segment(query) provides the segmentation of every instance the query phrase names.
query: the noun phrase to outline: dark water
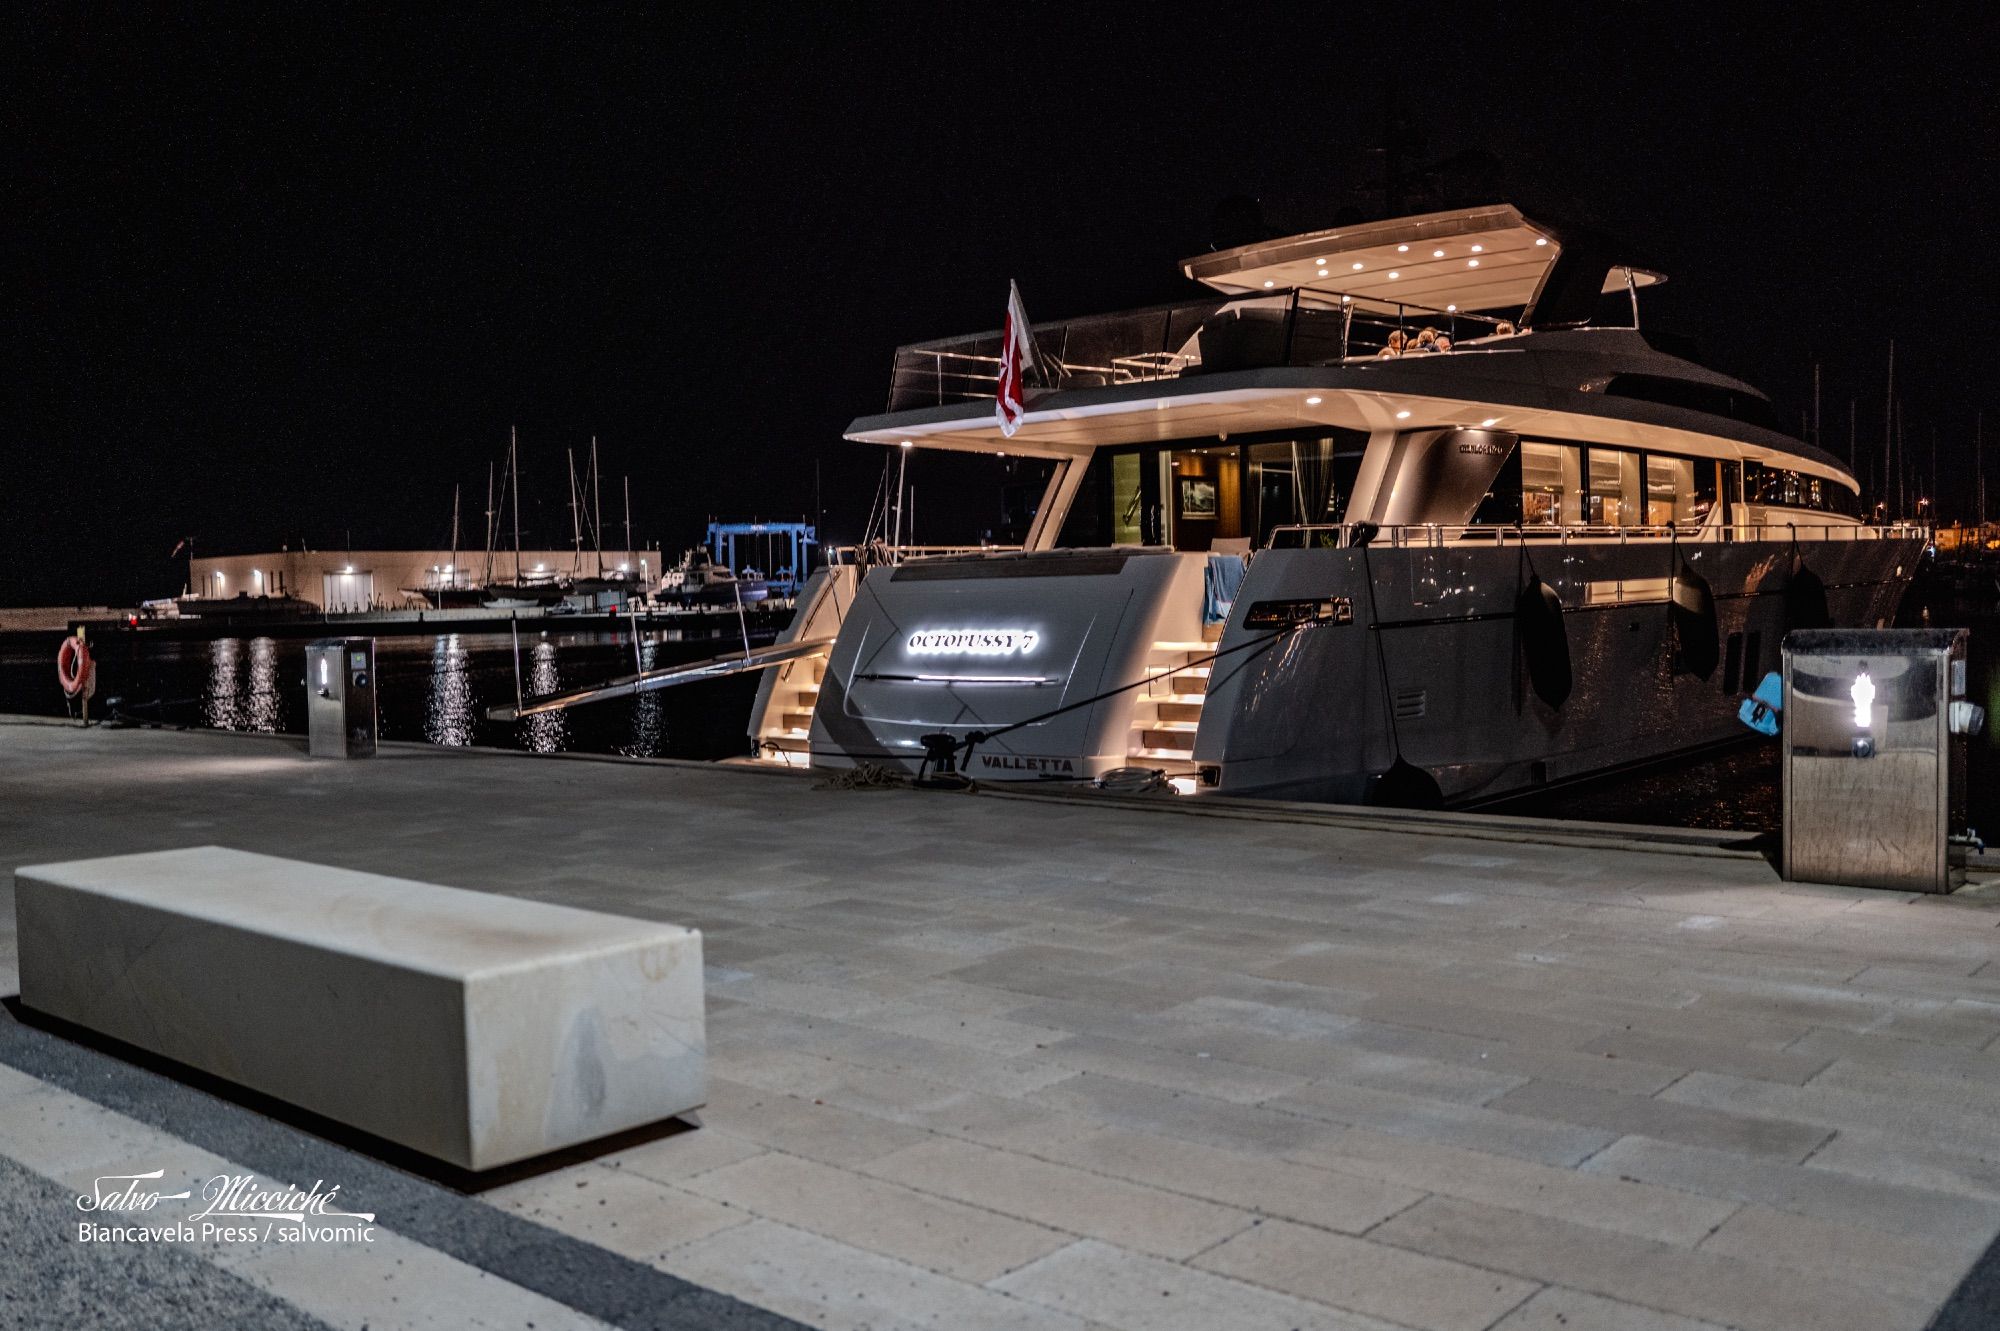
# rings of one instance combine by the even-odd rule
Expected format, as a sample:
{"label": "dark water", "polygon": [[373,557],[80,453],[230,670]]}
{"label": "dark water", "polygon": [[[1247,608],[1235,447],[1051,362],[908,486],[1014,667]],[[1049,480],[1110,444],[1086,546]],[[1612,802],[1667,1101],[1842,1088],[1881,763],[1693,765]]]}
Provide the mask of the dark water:
{"label": "dark water", "polygon": [[[514,701],[513,646],[508,634],[378,637],[378,701],[381,737],[439,744],[703,759],[746,753],[745,724],[758,682],[754,674],[701,683],[505,724],[485,720],[487,707]],[[257,637],[180,642],[137,634],[94,639],[100,674],[94,717],[117,695],[131,715],[168,724],[293,733],[304,732],[304,640]],[[1486,806],[1487,811],[1533,816],[1773,832],[1781,820],[1778,741],[1753,737],[1728,748]],[[521,641],[524,690],[531,697],[587,686],[634,669],[629,633],[591,630],[526,634]],[[1973,597],[1919,584],[1904,602],[1901,624],[1972,629],[1970,696],[2000,722],[2000,598],[1987,583]],[[66,705],[55,682],[54,657],[60,634],[0,639],[0,710],[63,715]],[[1969,824],[2000,839],[2000,739],[1992,726],[1969,742]],[[647,669],[729,652],[732,644],[661,642],[641,634],[640,654]]]}
{"label": "dark water", "polygon": [[[699,683],[507,723],[487,721],[486,708],[515,701],[512,636],[503,633],[377,637],[377,694],[380,738],[531,750],[613,753],[631,756],[710,759],[747,753],[745,726],[758,681],[753,674]],[[183,641],[129,634],[93,637],[99,675],[92,717],[105,716],[110,699],[121,699],[120,712],[137,719],[235,730],[304,733],[306,639],[257,637]],[[630,633],[593,630],[524,633],[520,645],[524,692],[531,697],[567,691],[633,672],[635,658]],[[0,649],[0,710],[63,716],[66,703],[55,681],[54,654],[60,635],[13,638]],[[638,659],[647,669],[729,652],[731,643],[654,641],[642,632]]]}

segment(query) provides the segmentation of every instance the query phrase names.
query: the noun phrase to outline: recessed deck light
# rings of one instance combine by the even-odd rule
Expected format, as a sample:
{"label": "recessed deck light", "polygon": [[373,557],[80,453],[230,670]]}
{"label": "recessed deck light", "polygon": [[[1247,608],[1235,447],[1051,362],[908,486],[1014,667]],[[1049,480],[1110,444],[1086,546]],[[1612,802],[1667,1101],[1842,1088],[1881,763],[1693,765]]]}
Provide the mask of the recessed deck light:
{"label": "recessed deck light", "polygon": [[1489,428],[1493,426],[1497,423],[1498,418],[1486,418],[1481,423],[1481,428]]}
{"label": "recessed deck light", "polygon": [[1470,268],[1476,268],[1480,265],[1480,261],[1477,259],[1470,259],[1466,265]]}
{"label": "recessed deck light", "polygon": [[1404,253],[1408,252],[1409,248],[1407,244],[1398,245],[1398,253]]}
{"label": "recessed deck light", "polygon": [[1319,405],[1322,401],[1321,396],[1309,396],[1305,399],[1306,405]]}
{"label": "recessed deck light", "polygon": [[1274,288],[1275,284],[1274,280],[1268,280],[1268,279],[1263,282],[1263,287],[1267,289]]}
{"label": "recessed deck light", "polygon": [[1538,237],[1534,243],[1537,247],[1542,247],[1548,244],[1547,238],[1543,237]]}
{"label": "recessed deck light", "polygon": [[1433,251],[1433,258],[1440,258],[1445,257],[1445,251],[1439,249]]}
{"label": "recessed deck light", "polygon": [[1457,308],[1455,304],[1448,304],[1446,308],[1448,313],[1455,313]]}
{"label": "recessed deck light", "polygon": [[1360,262],[1354,262],[1351,266],[1353,271],[1360,271],[1364,269],[1364,264]]}
{"label": "recessed deck light", "polygon": [[1399,278],[1400,274],[1396,271],[1390,271],[1386,276],[1391,280],[1395,280]]}
{"label": "recessed deck light", "polygon": [[1483,245],[1479,244],[1475,244],[1470,247],[1471,253],[1479,253],[1483,252]]}
{"label": "recessed deck light", "polygon": [[1395,418],[1399,420],[1406,419],[1412,414],[1409,410],[1401,410],[1395,413]]}
{"label": "recessed deck light", "polygon": [[905,448],[913,448],[913,441],[909,440],[902,440],[900,443],[900,447]]}

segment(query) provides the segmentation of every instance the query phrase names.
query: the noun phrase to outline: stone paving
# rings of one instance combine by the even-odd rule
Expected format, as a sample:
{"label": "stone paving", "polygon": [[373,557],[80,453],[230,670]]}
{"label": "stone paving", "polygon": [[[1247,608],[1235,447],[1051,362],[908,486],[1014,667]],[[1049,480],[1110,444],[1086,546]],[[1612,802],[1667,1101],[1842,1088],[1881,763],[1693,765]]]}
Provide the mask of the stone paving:
{"label": "stone paving", "polygon": [[[653,1269],[815,1326],[842,1328],[1412,1328],[1418,1331],[1842,1331],[1924,1327],[2000,1230],[2000,902],[1782,884],[1762,860],[1229,819],[959,794],[823,790],[804,777],[695,767],[392,748],[372,762],[309,764],[290,740],[0,724],[0,866],[207,842],[692,925],[706,935],[713,1093],[702,1126],[479,1192],[480,1203]],[[191,1256],[329,1326],[599,1325],[578,1311],[454,1257],[414,1220],[387,1252]],[[130,1104],[120,1114],[15,1070],[0,1068],[0,1157],[64,1193],[133,1143],[192,1151]],[[11,895],[0,899],[0,993],[13,993]],[[50,1248],[0,1248],[1,1290]],[[13,1226],[69,1227],[75,1214],[14,1205]],[[435,1272],[435,1280],[351,1278],[401,1261]]]}

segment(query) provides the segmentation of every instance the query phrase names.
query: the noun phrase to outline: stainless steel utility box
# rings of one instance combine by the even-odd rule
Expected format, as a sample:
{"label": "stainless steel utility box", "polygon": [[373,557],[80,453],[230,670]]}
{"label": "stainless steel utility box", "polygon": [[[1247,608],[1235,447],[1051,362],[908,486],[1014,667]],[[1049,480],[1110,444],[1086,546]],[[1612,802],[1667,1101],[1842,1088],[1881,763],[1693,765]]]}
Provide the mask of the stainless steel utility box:
{"label": "stainless steel utility box", "polygon": [[1794,630],[1783,642],[1783,875],[1788,880],[1947,893],[1964,877],[1948,859],[1949,837],[1964,824],[1964,740],[1953,732],[1954,701],[1962,721],[1977,710],[1964,704],[1968,634],[1964,629],[1866,630]]}
{"label": "stainless steel utility box", "polygon": [[375,645],[373,639],[318,639],[306,647],[309,756],[354,758],[374,755],[377,744]]}

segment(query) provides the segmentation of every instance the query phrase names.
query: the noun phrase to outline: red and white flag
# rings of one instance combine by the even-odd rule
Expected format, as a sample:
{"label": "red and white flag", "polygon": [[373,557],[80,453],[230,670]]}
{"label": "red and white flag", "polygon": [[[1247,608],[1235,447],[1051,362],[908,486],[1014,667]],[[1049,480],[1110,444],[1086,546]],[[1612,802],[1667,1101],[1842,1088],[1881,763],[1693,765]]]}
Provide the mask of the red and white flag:
{"label": "red and white flag", "polygon": [[1034,358],[1028,322],[1016,284],[1011,279],[1003,335],[1003,344],[996,396],[996,414],[1003,435],[1012,438],[1025,414],[1023,379],[1024,370],[1034,365]]}

